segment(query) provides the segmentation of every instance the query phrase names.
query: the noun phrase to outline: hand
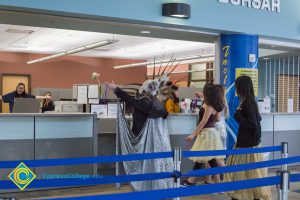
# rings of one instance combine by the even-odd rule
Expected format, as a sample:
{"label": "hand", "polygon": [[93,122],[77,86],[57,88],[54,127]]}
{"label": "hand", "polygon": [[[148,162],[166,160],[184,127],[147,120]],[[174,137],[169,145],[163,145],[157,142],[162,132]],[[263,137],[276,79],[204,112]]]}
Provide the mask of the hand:
{"label": "hand", "polygon": [[201,98],[203,97],[203,93],[201,92],[195,92],[195,96]]}
{"label": "hand", "polygon": [[106,86],[107,84],[108,89],[112,90],[113,92],[117,87],[117,86],[112,80],[112,83],[109,83],[105,82]]}
{"label": "hand", "polygon": [[185,138],[186,141],[190,143],[192,141],[195,136],[196,135],[192,134]]}
{"label": "hand", "polygon": [[52,100],[52,97],[48,95],[44,96],[46,100]]}

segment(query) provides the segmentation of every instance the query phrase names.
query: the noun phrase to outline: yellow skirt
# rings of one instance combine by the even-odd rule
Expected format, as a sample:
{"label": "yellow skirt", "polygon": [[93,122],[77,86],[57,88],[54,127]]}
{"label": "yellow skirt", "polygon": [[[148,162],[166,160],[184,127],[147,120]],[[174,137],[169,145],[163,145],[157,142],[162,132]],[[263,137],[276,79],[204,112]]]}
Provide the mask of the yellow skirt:
{"label": "yellow skirt", "polygon": [[[232,191],[225,193],[231,197],[238,199],[255,199],[272,200],[271,194],[270,187],[266,186],[266,187],[253,188],[241,190]],[[267,169],[265,168],[259,168],[261,169],[257,169],[245,171],[241,171],[232,173],[228,173],[224,174],[224,182],[228,182],[244,180],[254,179],[267,177]],[[226,163],[227,166],[257,162],[262,162],[263,158],[262,154],[244,154],[240,155],[230,155]]]}
{"label": "yellow skirt", "polygon": [[[191,149],[191,151],[201,151],[218,150],[222,150],[224,149],[223,145],[219,132],[214,128],[205,128],[201,130],[201,131],[197,136],[197,137]],[[188,158],[195,162],[205,163],[215,158],[216,159],[223,159],[226,157],[222,155],[221,156],[217,156],[199,157],[192,157]]]}

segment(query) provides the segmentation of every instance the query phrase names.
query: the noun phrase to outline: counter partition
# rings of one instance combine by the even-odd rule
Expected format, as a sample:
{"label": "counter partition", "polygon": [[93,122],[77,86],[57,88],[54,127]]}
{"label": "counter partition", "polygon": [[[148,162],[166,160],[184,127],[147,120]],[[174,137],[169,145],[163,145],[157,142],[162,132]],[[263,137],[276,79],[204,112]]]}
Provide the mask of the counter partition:
{"label": "counter partition", "polygon": [[[43,159],[80,157],[95,156],[95,130],[94,126],[95,122],[95,117],[93,114],[73,113],[52,113],[46,114],[39,113],[35,114],[0,114],[0,161],[14,160],[18,160],[22,161],[27,160]],[[96,168],[91,165],[79,165],[75,166],[41,167],[32,169],[37,176],[37,178],[45,178],[45,175],[50,174],[65,174],[69,173],[80,174],[87,174],[91,175],[96,172]],[[4,179],[7,179],[7,175],[14,169],[1,169],[0,174]]]}

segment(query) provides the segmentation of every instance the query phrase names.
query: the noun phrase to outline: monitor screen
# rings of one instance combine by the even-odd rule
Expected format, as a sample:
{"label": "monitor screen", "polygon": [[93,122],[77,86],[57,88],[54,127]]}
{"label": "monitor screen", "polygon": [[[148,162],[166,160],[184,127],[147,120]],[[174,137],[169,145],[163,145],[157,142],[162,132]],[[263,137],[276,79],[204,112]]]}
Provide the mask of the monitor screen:
{"label": "monitor screen", "polygon": [[39,113],[40,109],[40,103],[38,99],[32,98],[16,98],[14,102],[13,113]]}

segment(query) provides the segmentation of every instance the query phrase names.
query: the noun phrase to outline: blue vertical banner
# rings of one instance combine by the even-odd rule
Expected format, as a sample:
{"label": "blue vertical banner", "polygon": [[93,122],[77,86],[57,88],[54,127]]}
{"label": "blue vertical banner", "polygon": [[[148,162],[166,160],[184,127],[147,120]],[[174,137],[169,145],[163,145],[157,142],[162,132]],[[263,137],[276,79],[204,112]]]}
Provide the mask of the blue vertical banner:
{"label": "blue vertical banner", "polygon": [[254,35],[236,34],[231,34],[229,35],[221,35],[220,56],[220,83],[226,87],[226,97],[228,102],[229,110],[229,117],[226,121],[227,133],[227,148],[232,149],[236,141],[238,129],[238,124],[234,118],[235,111],[239,104],[238,98],[235,92],[235,85],[234,85],[236,77],[242,75],[249,75],[252,79],[257,94],[257,78],[258,56],[258,36]]}

